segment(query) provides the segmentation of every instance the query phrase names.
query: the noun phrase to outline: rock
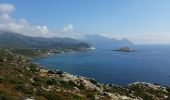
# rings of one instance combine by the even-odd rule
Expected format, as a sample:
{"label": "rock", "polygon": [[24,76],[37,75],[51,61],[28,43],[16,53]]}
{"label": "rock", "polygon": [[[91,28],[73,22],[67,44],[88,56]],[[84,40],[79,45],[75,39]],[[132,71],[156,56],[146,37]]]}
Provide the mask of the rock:
{"label": "rock", "polygon": [[124,47],[120,48],[112,51],[116,51],[125,52],[133,52],[134,50],[128,47]]}

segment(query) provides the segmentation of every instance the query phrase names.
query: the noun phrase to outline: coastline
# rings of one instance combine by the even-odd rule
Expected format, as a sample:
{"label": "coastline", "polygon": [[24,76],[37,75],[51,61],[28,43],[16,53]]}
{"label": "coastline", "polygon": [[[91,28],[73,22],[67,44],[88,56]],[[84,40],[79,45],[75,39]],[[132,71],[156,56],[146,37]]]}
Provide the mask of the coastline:
{"label": "coastline", "polygon": [[[0,48],[0,54],[1,58],[0,63],[1,73],[2,71],[0,78],[0,91],[2,91],[5,93],[0,95],[0,99],[2,96],[6,98],[13,98],[15,100],[20,98],[24,98],[23,100],[31,99],[32,100],[54,100],[58,98],[60,99],[58,100],[76,100],[74,99],[83,100],[90,100],[88,99],[97,100],[143,100],[147,99],[152,100],[168,100],[170,95],[170,88],[168,87],[161,86],[157,84],[153,84],[144,82],[138,82],[130,84],[127,87],[118,85],[110,84],[104,84],[99,82],[94,79],[70,74],[69,73],[56,70],[51,70],[44,67],[38,64],[35,64],[26,57],[13,54],[13,53],[8,50],[2,50]],[[13,94],[12,96],[9,94]]]}

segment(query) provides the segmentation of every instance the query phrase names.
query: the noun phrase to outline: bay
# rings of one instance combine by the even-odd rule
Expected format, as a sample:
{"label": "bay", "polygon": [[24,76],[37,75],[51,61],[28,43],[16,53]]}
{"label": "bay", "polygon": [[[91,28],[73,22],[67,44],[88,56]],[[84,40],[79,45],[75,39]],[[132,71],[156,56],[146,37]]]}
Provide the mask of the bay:
{"label": "bay", "polygon": [[161,84],[161,85],[165,85],[169,86],[170,84],[170,46],[168,45],[141,45],[137,46],[134,46],[135,52],[123,52],[104,50],[100,50],[84,52],[78,52],[62,54],[57,54],[49,56],[45,58],[39,58],[34,60],[35,63],[38,63],[43,65],[50,69],[62,70],[63,71],[78,75],[94,78],[98,81],[104,83],[108,83],[121,85],[125,85],[138,81],[142,81]]}

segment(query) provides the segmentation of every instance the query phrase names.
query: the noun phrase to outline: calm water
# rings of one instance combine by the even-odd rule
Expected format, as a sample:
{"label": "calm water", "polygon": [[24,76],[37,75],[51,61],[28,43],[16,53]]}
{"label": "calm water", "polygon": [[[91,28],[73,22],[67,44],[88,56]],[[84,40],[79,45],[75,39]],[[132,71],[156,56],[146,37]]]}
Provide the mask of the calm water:
{"label": "calm water", "polygon": [[34,62],[39,63],[48,67],[52,69],[56,69],[84,76],[89,77],[95,78],[97,80],[104,83],[110,83],[122,85],[126,85],[133,82],[138,81],[143,81],[162,84],[162,85],[166,85],[170,86],[170,46],[137,46],[135,47],[134,47],[137,51],[129,53],[125,52],[108,51],[100,50],[93,51],[89,52],[81,52],[69,54],[58,54],[50,56],[46,58],[40,58],[35,60]]}

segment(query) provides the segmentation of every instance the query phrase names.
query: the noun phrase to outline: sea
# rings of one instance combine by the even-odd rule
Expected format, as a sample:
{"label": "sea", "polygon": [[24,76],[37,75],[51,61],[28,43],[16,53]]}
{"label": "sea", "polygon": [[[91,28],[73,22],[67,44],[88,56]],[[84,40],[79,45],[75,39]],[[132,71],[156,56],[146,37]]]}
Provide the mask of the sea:
{"label": "sea", "polygon": [[34,62],[45,66],[46,68],[56,70],[62,70],[62,71],[77,75],[93,78],[102,83],[107,83],[119,85],[127,85],[129,84],[137,81],[153,83],[168,86],[170,86],[170,45],[137,45],[132,48],[136,51],[132,52],[125,52],[113,51],[105,49],[99,49],[101,50],[96,49],[95,51],[77,52],[61,54],[56,54],[43,58],[34,59]]}

